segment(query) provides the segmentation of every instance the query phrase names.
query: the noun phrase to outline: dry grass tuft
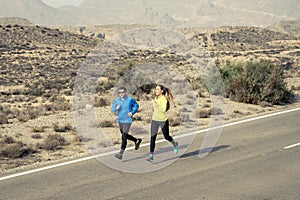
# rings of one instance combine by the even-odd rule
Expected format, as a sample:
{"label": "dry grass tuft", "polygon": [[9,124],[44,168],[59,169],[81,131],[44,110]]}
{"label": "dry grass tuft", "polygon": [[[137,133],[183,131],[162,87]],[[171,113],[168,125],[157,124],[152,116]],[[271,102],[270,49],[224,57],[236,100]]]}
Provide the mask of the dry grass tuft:
{"label": "dry grass tuft", "polygon": [[55,150],[59,149],[63,146],[66,145],[66,141],[64,137],[58,134],[50,134],[52,135],[48,135],[45,139],[41,147],[42,149],[49,150]]}

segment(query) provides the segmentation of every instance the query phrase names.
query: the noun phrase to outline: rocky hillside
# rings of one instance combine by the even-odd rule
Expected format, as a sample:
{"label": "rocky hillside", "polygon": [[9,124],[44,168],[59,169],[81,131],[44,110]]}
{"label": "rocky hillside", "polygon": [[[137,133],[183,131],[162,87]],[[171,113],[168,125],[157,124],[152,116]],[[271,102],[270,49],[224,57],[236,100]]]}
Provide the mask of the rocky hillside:
{"label": "rocky hillside", "polygon": [[[76,74],[76,70],[80,65],[86,54],[97,44],[97,40],[88,37],[58,30],[59,29],[50,29],[45,27],[33,26],[28,26],[12,24],[0,25],[1,38],[0,42],[1,64],[1,87],[23,85],[25,90],[29,93],[38,88],[46,84],[50,86],[52,81],[56,82],[66,77],[70,78]],[[64,84],[64,88],[70,88],[70,84]]]}
{"label": "rocky hillside", "polygon": [[272,60],[281,65],[286,65],[290,67],[290,65],[299,66],[300,62],[299,56],[300,38],[299,36],[293,34],[254,27],[222,27],[205,34],[203,33],[198,35],[203,46],[207,48],[211,55],[213,57],[223,64],[229,60],[237,60],[237,61],[263,58]]}
{"label": "rocky hillside", "polygon": [[[41,102],[41,97],[45,103],[51,99],[55,99],[60,96],[71,96],[75,77],[78,69],[81,65],[88,54],[102,40],[96,37],[86,36],[56,29],[51,29],[46,27],[11,24],[0,24],[0,30],[2,37],[0,41],[1,65],[1,85],[0,89],[1,95],[1,100],[4,104],[16,102],[20,104],[24,104]],[[300,41],[299,36],[292,34],[297,29],[293,29],[289,35],[290,29],[286,28],[285,32],[253,27],[221,27],[216,29],[188,29],[180,30],[187,34],[193,33],[199,39],[199,45],[205,49],[215,61],[217,65],[222,65],[229,62],[251,60],[266,58],[286,67],[286,69],[299,69],[299,53]],[[129,63],[150,62],[170,62],[165,58],[170,58],[172,66],[180,66],[183,74],[189,74],[188,70],[188,63],[186,63],[186,69],[183,61],[177,56],[166,52],[138,51],[136,52],[127,52],[128,55],[123,55],[122,59],[116,59],[116,67],[107,72],[111,77],[110,81],[117,80],[121,70],[127,68]],[[126,29],[123,25],[119,27],[115,25],[109,29],[114,28],[118,32]],[[16,117],[15,113],[8,118]],[[105,26],[102,31],[109,27]]]}
{"label": "rocky hillside", "polygon": [[4,0],[0,0],[0,17],[18,17],[27,19],[35,24],[43,25],[58,24],[74,24],[78,21],[76,15],[71,14],[69,11],[62,11],[58,9],[49,6],[39,0],[12,0],[8,1]]}
{"label": "rocky hillside", "polygon": [[26,26],[34,26],[34,24],[28,20],[23,18],[17,17],[2,17],[4,18],[0,18],[0,24],[3,25],[9,25],[14,24]]}
{"label": "rocky hillside", "polygon": [[275,24],[268,27],[268,29],[278,31],[292,35],[300,37],[300,31],[299,33],[300,27],[300,20],[292,20],[290,21],[283,21],[276,23]]}

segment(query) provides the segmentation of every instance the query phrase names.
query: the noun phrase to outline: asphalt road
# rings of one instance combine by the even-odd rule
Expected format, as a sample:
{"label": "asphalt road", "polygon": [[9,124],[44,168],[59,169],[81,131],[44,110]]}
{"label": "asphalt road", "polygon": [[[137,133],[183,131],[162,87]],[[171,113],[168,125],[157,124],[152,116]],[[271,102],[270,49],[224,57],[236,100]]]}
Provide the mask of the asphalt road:
{"label": "asphalt road", "polygon": [[[109,168],[96,159],[91,159],[84,161],[12,178],[0,180],[0,200],[14,199],[31,200],[46,199],[125,199],[180,199],[233,200],[231,199],[252,200],[300,200],[300,145],[289,146],[300,143],[300,110],[236,125],[225,127],[216,145],[210,154],[203,159],[199,159],[199,148],[203,139],[203,134],[198,134],[190,148],[175,161],[167,166],[155,171],[146,173],[127,173]],[[156,164],[148,163],[150,168]]]}

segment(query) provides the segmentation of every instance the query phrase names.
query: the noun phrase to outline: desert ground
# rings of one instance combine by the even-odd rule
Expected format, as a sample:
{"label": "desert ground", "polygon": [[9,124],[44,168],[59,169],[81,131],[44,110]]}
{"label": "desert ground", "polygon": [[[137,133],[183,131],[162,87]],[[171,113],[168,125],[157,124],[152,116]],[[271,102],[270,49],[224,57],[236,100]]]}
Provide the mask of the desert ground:
{"label": "desert ground", "polygon": [[[73,116],[77,109],[74,104],[73,86],[77,71],[85,60],[87,56],[96,46],[116,33],[138,27],[145,27],[140,25],[128,26],[98,26],[85,29],[85,33],[80,33],[79,27],[61,27],[51,28],[35,26],[30,24],[7,24],[1,23],[0,31],[5,36],[0,45],[1,61],[1,78],[0,95],[1,104],[0,143],[1,161],[0,175],[31,169],[90,155],[86,144],[89,139],[82,136],[76,128],[77,123]],[[226,63],[251,60],[263,58],[285,66],[284,76],[287,87],[294,92],[295,97],[291,103],[275,105],[265,104],[256,105],[233,101],[228,98],[224,98],[224,110],[218,115],[223,115],[224,123],[227,123],[273,112],[300,107],[300,76],[299,55],[300,41],[299,36],[287,32],[270,30],[256,27],[221,27],[217,29],[191,29],[178,30],[187,35],[195,35],[214,61],[219,65]],[[111,112],[111,104],[115,97],[116,83],[128,69],[128,66],[134,67],[137,63],[157,61],[174,67],[182,72],[187,79],[193,78],[193,71],[189,71],[188,64],[178,58],[165,52],[151,52],[147,51],[134,53],[130,52],[126,55],[124,60],[118,60],[114,63],[117,67],[108,69],[97,81],[101,87],[97,93],[92,95],[95,99],[93,110],[96,116],[95,127],[104,133],[108,141],[98,144],[99,148],[119,147],[121,137],[116,120],[116,115]],[[135,117],[131,133],[142,138],[146,144],[149,140],[149,131],[152,91],[146,93],[138,92],[130,95],[136,98],[141,107]],[[213,103],[211,94],[202,87],[196,90],[197,111],[197,126],[193,128],[198,130],[208,128],[211,121]],[[184,103],[176,102],[169,113],[171,124],[171,134],[175,136],[181,127],[182,120],[181,109]],[[106,33],[106,38],[96,38],[92,33]]]}

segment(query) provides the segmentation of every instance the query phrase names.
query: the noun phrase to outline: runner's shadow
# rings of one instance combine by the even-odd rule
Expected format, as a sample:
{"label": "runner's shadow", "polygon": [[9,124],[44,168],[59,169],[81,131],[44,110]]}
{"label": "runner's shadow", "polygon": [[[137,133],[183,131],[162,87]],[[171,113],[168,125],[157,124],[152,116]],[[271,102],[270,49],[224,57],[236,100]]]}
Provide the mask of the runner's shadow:
{"label": "runner's shadow", "polygon": [[[173,151],[173,146],[169,146],[169,147],[158,148],[158,149],[159,150],[155,151],[154,155],[157,155],[171,151]],[[134,160],[138,160],[142,158],[144,159],[146,155],[147,155],[149,154],[145,154],[142,156],[135,157],[130,159],[122,160],[122,162],[129,162]],[[187,144],[183,144],[185,145],[180,145],[178,146],[179,150],[180,153],[180,150],[185,149],[190,145]],[[178,157],[174,157],[160,162],[155,163],[155,164],[163,162],[177,158]]]}
{"label": "runner's shadow", "polygon": [[[155,152],[155,155],[168,152],[169,151],[173,151],[173,146],[169,145],[171,146],[160,148]],[[188,148],[189,145],[188,144],[180,145],[179,143],[178,148],[180,153],[180,149],[181,150]]]}
{"label": "runner's shadow", "polygon": [[153,164],[158,164],[172,160],[174,160],[178,158],[179,157],[173,157],[159,161],[156,161],[154,160]]}
{"label": "runner's shadow", "polygon": [[221,146],[214,147],[210,147],[198,150],[184,154],[179,157],[181,158],[190,157],[202,154],[208,153],[212,153],[226,148],[230,147],[230,145],[219,145]]}

